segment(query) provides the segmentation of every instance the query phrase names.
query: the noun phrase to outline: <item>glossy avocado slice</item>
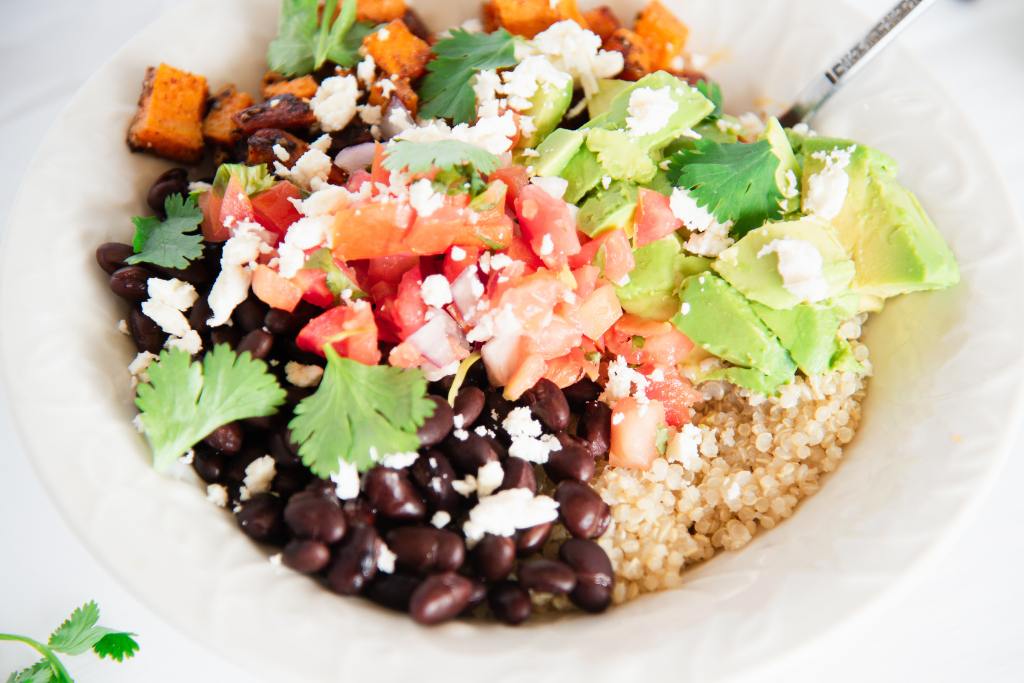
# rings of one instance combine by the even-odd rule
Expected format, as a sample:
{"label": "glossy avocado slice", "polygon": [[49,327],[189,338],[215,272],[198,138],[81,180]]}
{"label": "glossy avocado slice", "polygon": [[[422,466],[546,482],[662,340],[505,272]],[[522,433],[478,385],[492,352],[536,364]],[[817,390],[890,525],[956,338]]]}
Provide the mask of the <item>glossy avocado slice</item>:
{"label": "glossy avocado slice", "polygon": [[573,84],[571,79],[562,87],[546,82],[541,84],[531,99],[531,106],[522,113],[530,117],[534,127],[534,131],[520,140],[518,144],[520,148],[535,147],[547,138],[556,129],[570,107],[573,94]]}
{"label": "glossy avocado slice", "polygon": [[616,228],[626,228],[632,224],[638,201],[638,189],[635,184],[617,181],[610,184],[607,189],[599,189],[583,203],[577,215],[577,227],[591,238]]}
{"label": "glossy avocado slice", "polygon": [[628,313],[653,320],[668,320],[679,311],[680,304],[678,292],[680,285],[685,278],[709,270],[710,259],[688,255],[683,251],[681,239],[673,234],[645,245],[634,251],[635,267],[630,273],[629,283],[615,288],[622,308]]}

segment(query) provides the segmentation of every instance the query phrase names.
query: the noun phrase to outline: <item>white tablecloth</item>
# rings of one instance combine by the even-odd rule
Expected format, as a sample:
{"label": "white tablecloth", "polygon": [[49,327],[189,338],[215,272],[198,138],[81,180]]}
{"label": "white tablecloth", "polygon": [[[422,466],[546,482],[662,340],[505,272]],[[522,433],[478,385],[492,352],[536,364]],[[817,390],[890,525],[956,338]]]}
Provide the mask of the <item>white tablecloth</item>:
{"label": "white tablecloth", "polygon": [[[903,594],[806,651],[789,656],[754,680],[821,681],[1024,681],[1024,580],[1024,534],[1021,530],[1024,430],[1022,424],[1015,455],[978,515],[949,555]],[[142,651],[135,660],[119,666],[87,656],[69,660],[80,681],[251,681],[251,677],[174,630],[125,591],[68,530],[35,476],[16,438],[0,395],[0,629],[44,637],[77,604],[96,598],[103,610],[105,623],[139,632]],[[0,225],[4,224],[17,187],[40,138],[74,92],[123,42],[177,0],[43,0],[35,2],[0,2],[0,58],[5,86],[0,109]],[[901,39],[948,87],[949,92],[974,119],[975,127],[1005,175],[1020,213],[1024,216],[1024,140],[1019,131],[1024,109],[1024,0],[942,0]],[[0,645],[0,676],[33,660],[29,650],[5,642]],[[869,14],[880,15],[893,0],[851,0]]]}

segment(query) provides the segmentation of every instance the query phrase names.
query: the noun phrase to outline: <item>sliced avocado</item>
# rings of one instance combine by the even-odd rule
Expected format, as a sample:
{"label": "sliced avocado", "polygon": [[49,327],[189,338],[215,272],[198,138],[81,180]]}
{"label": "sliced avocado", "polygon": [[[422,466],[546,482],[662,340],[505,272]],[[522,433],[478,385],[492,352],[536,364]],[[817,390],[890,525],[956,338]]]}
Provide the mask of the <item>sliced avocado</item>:
{"label": "sliced avocado", "polygon": [[578,228],[592,238],[608,230],[616,228],[627,228],[632,223],[638,200],[638,188],[634,184],[616,181],[606,189],[600,189],[587,199],[580,208],[577,218]]}
{"label": "sliced avocado", "polygon": [[615,289],[624,311],[645,318],[664,321],[670,319],[679,309],[678,289],[683,279],[692,275],[707,271],[711,260],[683,253],[682,243],[677,235],[670,235],[645,245],[634,251],[635,267],[631,272],[628,284]]}
{"label": "sliced avocado", "polygon": [[551,132],[536,149],[539,156],[535,158],[532,164],[536,175],[548,177],[560,175],[583,145],[586,135],[580,131],[560,128]]}
{"label": "sliced avocado", "polygon": [[775,173],[776,185],[784,197],[780,203],[784,214],[794,213],[800,209],[800,200],[799,181],[801,170],[784,129],[776,118],[770,117],[767,122],[765,130],[761,137],[769,142],[773,153],[780,161]]}
{"label": "sliced avocado", "polygon": [[632,82],[618,79],[598,79],[598,90],[596,94],[591,97],[587,104],[588,114],[590,119],[596,118],[606,112],[610,107],[612,102],[617,95],[625,89],[633,85]]}
{"label": "sliced avocado", "polygon": [[[752,369],[772,380],[776,387],[788,381],[796,372],[796,365],[773,333],[761,320],[745,297],[725,280],[709,272],[687,277],[680,288],[681,309],[672,319],[673,324],[693,341],[714,355],[739,366]],[[750,373],[734,373],[738,377],[730,380],[747,387]],[[754,390],[773,394],[774,390],[764,392],[765,386],[760,386]]]}
{"label": "sliced avocado", "polygon": [[813,245],[822,256],[823,264],[823,275],[828,287],[829,297],[844,292],[854,275],[854,266],[828,224],[814,218],[808,217],[797,220],[769,224],[751,231],[733,245],[721,253],[711,267],[750,299],[776,309],[788,309],[800,303],[801,299],[787,289],[778,270],[778,256],[773,253],[759,256],[762,250],[775,240],[788,239],[805,241]]}
{"label": "sliced avocado", "polygon": [[809,376],[825,373],[831,368],[831,361],[837,350],[837,333],[841,323],[840,318],[831,307],[806,304],[802,304],[786,310],[776,310],[758,303],[752,303],[753,309],[760,318],[777,337],[802,372]]}
{"label": "sliced avocado", "polygon": [[547,82],[542,83],[531,99],[531,106],[523,113],[531,117],[535,130],[528,136],[524,136],[517,145],[522,148],[535,147],[550,135],[556,129],[571,105],[573,93],[573,82],[569,79],[563,88]]}
{"label": "sliced avocado", "polygon": [[563,198],[570,203],[576,204],[589,192],[598,185],[606,174],[596,155],[583,145],[575,153],[558,175],[568,181],[569,185]]}
{"label": "sliced avocado", "polygon": [[772,377],[754,369],[739,367],[729,367],[713,371],[701,378],[705,381],[725,381],[745,388],[755,393],[767,396],[776,394],[780,386],[789,382],[792,377],[782,378]]}
{"label": "sliced avocado", "polygon": [[635,140],[624,131],[599,129],[588,131],[586,144],[589,149],[597,155],[598,161],[609,176],[617,180],[629,180],[641,183],[651,181],[658,170],[649,153],[636,145]]}
{"label": "sliced avocado", "polygon": [[666,171],[658,169],[652,179],[642,186],[655,191],[665,196],[671,196],[675,188],[674,184],[670,180]]}
{"label": "sliced avocado", "polygon": [[959,271],[954,255],[914,195],[896,181],[897,166],[891,158],[873,149],[847,141],[828,138],[808,138],[803,141],[804,165],[802,182],[805,206],[810,178],[822,171],[825,163],[822,157],[836,149],[851,149],[851,160],[846,170],[849,186],[841,211],[832,221],[840,241],[852,258],[857,270],[851,287],[859,293],[885,298],[905,293],[949,287],[959,282]]}

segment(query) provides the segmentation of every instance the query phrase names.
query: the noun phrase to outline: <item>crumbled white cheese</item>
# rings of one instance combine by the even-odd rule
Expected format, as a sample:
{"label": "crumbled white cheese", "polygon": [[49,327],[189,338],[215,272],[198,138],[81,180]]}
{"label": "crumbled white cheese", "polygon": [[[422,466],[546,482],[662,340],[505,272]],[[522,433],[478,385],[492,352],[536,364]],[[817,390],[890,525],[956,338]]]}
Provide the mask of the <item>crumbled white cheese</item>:
{"label": "crumbled white cheese", "polygon": [[199,296],[191,284],[175,279],[164,280],[157,278],[150,278],[147,282],[147,290],[150,298],[142,304],[141,308],[143,313],[159,325],[164,332],[177,337],[184,337],[190,330],[189,322],[182,313],[188,310],[194,303]]}
{"label": "crumbled white cheese", "polygon": [[338,498],[342,500],[348,500],[356,498],[359,494],[360,488],[360,479],[358,470],[355,465],[343,459],[339,458],[339,472],[330,475],[330,479],[335,485],[335,491]]}
{"label": "crumbled white cheese", "polygon": [[385,543],[381,542],[379,548],[376,564],[378,570],[384,573],[393,573],[395,569],[395,564],[397,557]]}
{"label": "crumbled white cheese", "polygon": [[349,124],[355,115],[360,92],[357,78],[351,75],[328,77],[320,85],[310,104],[314,114],[322,129],[326,132],[333,132],[342,130]]}
{"label": "crumbled white cheese", "polygon": [[670,198],[670,207],[674,216],[683,222],[684,226],[692,232],[686,244],[686,249],[692,253],[704,256],[714,257],[731,245],[734,240],[727,235],[732,225],[731,220],[721,225],[707,209],[699,205],[694,197],[684,188],[675,188]]}
{"label": "crumbled white cheese", "polygon": [[729,248],[736,241],[728,235],[731,221],[725,225],[720,224],[716,222],[711,228],[704,232],[695,232],[691,234],[684,245],[686,250],[694,254],[711,258],[717,257],[723,251]]}
{"label": "crumbled white cheese", "polygon": [[364,59],[356,66],[356,73],[358,80],[362,82],[367,88],[373,84],[376,72],[376,64],[372,55],[366,55]]}
{"label": "crumbled white cheese", "polygon": [[782,278],[785,289],[804,302],[814,303],[828,298],[829,292],[828,284],[824,277],[822,256],[816,247],[808,241],[788,238],[774,240],[762,248],[757,255],[759,259],[774,253],[777,257],[777,269]]}
{"label": "crumbled white cheese", "polygon": [[543,235],[539,251],[539,256],[547,256],[553,253],[554,247],[552,239],[550,234],[547,233]]}
{"label": "crumbled white cheese", "polygon": [[533,105],[533,100],[538,90],[543,87],[559,91],[565,89],[572,80],[572,76],[556,67],[548,57],[540,55],[533,55],[525,58],[513,69],[505,71],[501,75],[503,83],[497,90],[507,97],[509,106],[518,111],[529,111]]}
{"label": "crumbled white cheese", "polygon": [[252,461],[245,469],[242,491],[240,498],[246,501],[251,495],[269,491],[273,480],[276,474],[276,468],[274,458],[269,455],[265,455]]}
{"label": "crumbled white cheese", "polygon": [[444,205],[444,196],[440,193],[435,191],[429,179],[424,178],[417,181],[410,186],[408,191],[410,204],[419,216],[427,217],[433,214]]}
{"label": "crumbled white cheese", "polygon": [[453,262],[460,262],[464,260],[467,256],[467,252],[462,248],[457,246],[453,246],[450,252],[450,257]]}
{"label": "crumbled white cheese", "polygon": [[502,422],[502,428],[507,432],[511,439],[511,444],[508,451],[510,456],[517,457],[540,465],[548,461],[551,452],[561,450],[561,444],[555,436],[549,434],[542,436],[542,428],[540,423],[534,419],[529,407],[521,406],[512,409]]}
{"label": "crumbled white cheese", "polygon": [[632,395],[639,403],[646,403],[648,399],[646,392],[649,385],[649,378],[631,367],[623,356],[619,355],[607,365],[607,381],[605,386],[604,397],[610,402]]}
{"label": "crumbled white cheese", "polygon": [[334,223],[329,215],[304,216],[290,226],[283,242],[278,245],[279,262],[278,269],[281,275],[286,278],[292,278],[304,267],[306,260],[306,251],[320,246],[329,242]]}
{"label": "crumbled white cheese", "polygon": [[228,491],[226,487],[220,484],[208,484],[206,491],[206,496],[208,501],[221,508],[226,508],[228,501]]}
{"label": "crumbled white cheese", "polygon": [[380,105],[373,105],[367,104],[358,106],[359,116],[362,122],[366,123],[368,125],[375,126],[381,123],[383,119],[383,111]]}
{"label": "crumbled white cheese", "polygon": [[787,184],[783,190],[783,194],[786,199],[794,198],[799,196],[799,188],[797,176],[794,171],[791,169],[786,172],[785,179]]}
{"label": "crumbled white cheese", "polygon": [[457,140],[480,147],[491,153],[499,156],[509,151],[512,146],[512,140],[519,132],[514,113],[509,110],[498,116],[481,117],[473,126],[463,123],[451,128],[446,122],[439,120],[429,121],[420,126],[409,128],[396,135],[396,139],[408,140],[416,142],[434,142],[448,140]]}
{"label": "crumbled white cheese", "polygon": [[601,49],[601,38],[594,33],[583,28],[573,20],[564,20],[554,24],[542,32],[536,35],[532,43],[532,49],[548,58],[554,67],[560,71],[568,73],[583,89],[586,99],[592,97],[599,89],[598,78],[612,78],[622,71],[625,62],[622,53],[615,51],[608,51]]}
{"label": "crumbled white cheese", "polygon": [[670,462],[679,462],[685,470],[692,472],[700,471],[703,465],[698,449],[702,441],[703,437],[700,429],[694,425],[688,423],[683,425],[668,443],[665,457]]}
{"label": "crumbled white cheese", "polygon": [[656,133],[664,129],[678,109],[678,105],[673,98],[671,89],[667,86],[659,89],[643,88],[638,88],[631,93],[628,103],[627,130],[635,136],[644,136]]}
{"label": "crumbled white cheese", "polygon": [[804,136],[809,137],[817,137],[817,132],[810,128],[808,124],[804,122],[800,122],[793,126],[792,129],[793,133]]}
{"label": "crumbled white cheese", "polygon": [[212,184],[202,181],[192,181],[188,183],[188,193],[201,193],[209,191],[212,189]]}
{"label": "crumbled white cheese", "polygon": [[463,524],[463,530],[468,546],[473,546],[488,533],[501,536],[513,536],[517,530],[530,528],[557,519],[558,502],[547,496],[536,496],[528,489],[519,488],[501,491],[493,495],[481,498],[477,505],[469,512],[469,519]]}
{"label": "crumbled white cheese", "polygon": [[451,520],[451,514],[443,510],[439,510],[431,517],[430,524],[437,528],[443,528],[449,524]]}
{"label": "crumbled white cheese", "polygon": [[812,175],[808,178],[807,191],[803,207],[805,212],[830,220],[839,214],[845,202],[849,187],[849,174],[845,171],[857,146],[852,146],[846,149],[836,149],[829,152],[820,151],[812,154],[812,158],[823,161],[825,165],[820,172]]}
{"label": "crumbled white cheese", "polygon": [[609,175],[604,175],[601,180],[601,184],[603,189],[608,189],[612,183],[612,179]]}
{"label": "crumbled white cheese", "polygon": [[190,329],[183,337],[170,336],[165,343],[164,347],[168,349],[179,349],[191,355],[196,355],[203,349],[202,340],[199,334],[194,330]]}
{"label": "crumbled white cheese", "polygon": [[[276,174],[280,177],[290,180],[303,189],[318,189],[327,179],[333,164],[332,160],[325,152],[329,147],[330,139],[329,135],[324,135],[307,150],[296,162],[290,170],[279,161],[275,161],[274,165]],[[318,143],[326,139],[327,145],[318,145]]]}
{"label": "crumbled white cheese", "polygon": [[411,452],[393,453],[384,455],[380,460],[380,465],[387,468],[396,469],[405,469],[411,466],[418,459],[419,455],[416,451],[409,451]]}
{"label": "crumbled white cheese", "polygon": [[497,92],[501,85],[501,79],[495,70],[480,70],[473,80],[473,89],[476,100],[478,117],[495,117],[499,115],[501,103],[497,96]]}
{"label": "crumbled white cheese", "polygon": [[743,130],[743,134],[748,137],[756,137],[762,134],[766,127],[764,121],[757,114],[750,112],[741,114],[738,118],[741,126]]}
{"label": "crumbled white cheese", "polygon": [[490,268],[495,271],[499,271],[509,266],[513,263],[513,259],[506,254],[502,253],[495,253],[490,255]]}
{"label": "crumbled white cheese", "polygon": [[422,300],[427,306],[440,308],[448,304],[452,303],[452,293],[450,285],[446,277],[441,274],[434,274],[425,278],[422,283],[420,289]]}
{"label": "crumbled white cheese", "polygon": [[224,243],[221,258],[221,271],[209,293],[208,300],[212,313],[208,323],[212,328],[228,323],[235,308],[247,298],[252,279],[252,269],[261,253],[269,248],[262,235],[265,231],[256,224],[246,221],[237,226],[232,237]]}
{"label": "crumbled white cheese", "polygon": [[128,369],[132,377],[132,388],[134,389],[138,382],[150,382],[147,370],[152,363],[158,359],[158,356],[148,351],[142,351],[136,355],[135,359],[129,364]]}
{"label": "crumbled white cheese", "polygon": [[476,476],[477,482],[477,494],[482,497],[491,495],[496,489],[500,487],[504,478],[504,471],[499,461],[490,461],[479,468]]}
{"label": "crumbled white cheese", "polygon": [[536,176],[530,179],[531,184],[538,186],[547,194],[557,199],[562,199],[567,191],[569,184],[567,180],[563,178],[555,176]]}
{"label": "crumbled white cheese", "polygon": [[319,385],[324,373],[324,368],[316,365],[307,365],[299,363],[295,361],[288,361],[285,366],[285,375],[288,382],[295,386],[303,388],[309,388]]}
{"label": "crumbled white cheese", "polygon": [[283,163],[287,163],[290,159],[290,155],[286,148],[280,144],[276,143],[272,146],[272,151],[277,159],[278,160]]}

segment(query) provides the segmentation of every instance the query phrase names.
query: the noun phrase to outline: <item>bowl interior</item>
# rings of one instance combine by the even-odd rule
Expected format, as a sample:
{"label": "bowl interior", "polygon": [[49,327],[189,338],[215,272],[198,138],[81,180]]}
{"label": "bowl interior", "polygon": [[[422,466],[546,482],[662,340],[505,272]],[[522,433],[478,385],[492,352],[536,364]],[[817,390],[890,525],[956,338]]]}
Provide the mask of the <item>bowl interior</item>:
{"label": "bowl interior", "polygon": [[[95,553],[139,596],[186,632],[267,678],[332,682],[363,671],[388,680],[480,664],[496,679],[561,678],[570,663],[575,676],[604,681],[643,672],[711,679],[744,669],[817,636],[885,592],[935,547],[984,491],[1007,447],[1008,432],[1018,414],[1024,310],[1019,305],[1024,270],[1019,229],[991,166],[952,99],[897,50],[887,54],[826,108],[815,128],[882,148],[901,162],[903,180],[917,193],[950,242],[962,265],[963,285],[951,291],[901,298],[872,320],[867,334],[875,369],[860,434],[848,450],[845,464],[794,518],[737,553],[725,553],[688,574],[682,589],[639,599],[601,618],[570,618],[514,630],[486,624],[457,623],[428,631],[359,601],[336,598],[303,577],[276,569],[194,485],[154,475],[145,445],[130,423],[134,410],[125,367],[134,352],[115,324],[126,313],[110,294],[91,254],[100,242],[129,237],[131,215],[143,212],[144,190],[167,163],[128,152],[123,141],[145,67],[160,60],[207,75],[213,88],[228,82],[255,89],[263,69],[263,52],[276,27],[277,0],[193,1],[175,9],[144,31],[86,84],[39,151],[12,215],[0,273],[0,357],[23,442],[58,505]],[[692,28],[692,48],[713,58],[709,73],[723,83],[728,110],[777,109],[865,22],[844,6],[812,0],[690,0],[669,3]],[[415,5],[434,28],[474,15],[477,3],[418,1]],[[626,0],[613,4],[625,18],[643,3]]]}

